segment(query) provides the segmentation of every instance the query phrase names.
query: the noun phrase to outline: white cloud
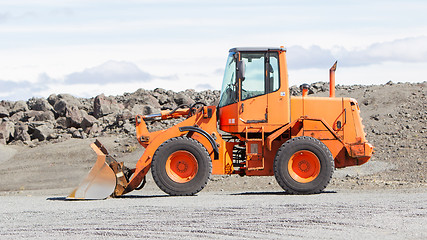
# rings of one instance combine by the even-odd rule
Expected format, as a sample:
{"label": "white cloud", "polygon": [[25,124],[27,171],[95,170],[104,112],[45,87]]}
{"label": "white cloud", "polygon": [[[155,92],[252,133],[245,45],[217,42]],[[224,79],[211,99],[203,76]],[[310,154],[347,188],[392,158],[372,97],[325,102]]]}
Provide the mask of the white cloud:
{"label": "white cloud", "polygon": [[[339,62],[336,72],[336,84],[345,85],[352,85],[359,84],[361,85],[384,84],[389,81],[398,82],[420,82],[427,81],[427,77],[425,74],[425,63],[416,63],[394,62],[386,62],[378,64],[366,66],[361,66],[343,67]],[[320,69],[311,68],[313,69],[289,69],[289,85],[299,85],[303,83],[325,82],[329,82],[329,70],[330,66],[326,68]],[[403,69],[400,71],[390,71],[390,69]]]}
{"label": "white cloud", "polygon": [[342,59],[343,64],[346,66],[359,66],[389,62],[427,62],[427,36],[421,36],[419,37],[415,37],[402,39],[398,39],[393,41],[377,43],[371,45],[364,49],[351,51],[343,49],[337,51],[336,56]]}
{"label": "white cloud", "polygon": [[201,91],[211,89],[209,90],[215,89],[211,84],[205,83],[201,83],[203,84],[197,84],[195,87],[196,90]]}
{"label": "white cloud", "polygon": [[304,48],[300,46],[292,46],[288,48],[288,61],[290,69],[324,68],[332,65],[335,60],[338,60],[339,64],[346,67],[366,66],[374,64],[380,64],[388,62],[416,63],[427,62],[427,36],[420,36],[409,38],[399,39],[387,42],[382,42],[371,44],[365,48],[359,49],[349,50],[343,47],[338,47],[330,49],[325,49],[315,45],[308,48]]}
{"label": "white cloud", "polygon": [[44,89],[47,87],[43,81],[40,81],[36,84],[31,83],[27,81],[23,81],[17,82],[5,80],[0,80],[0,95],[2,99],[9,100],[25,100],[33,96],[40,96],[36,93]]}
{"label": "white cloud", "polygon": [[289,69],[296,69],[319,68],[324,68],[330,65],[335,61],[330,49],[323,49],[318,46],[312,46],[307,49],[300,46],[292,46],[288,48],[287,54],[289,58],[287,58]]}
{"label": "white cloud", "polygon": [[59,7],[61,8],[56,8],[50,11],[51,14],[55,16],[71,16],[75,15],[75,12],[69,7]]}
{"label": "white cloud", "polygon": [[39,74],[36,80],[31,82],[27,81],[20,81],[0,80],[0,97],[7,100],[25,100],[31,97],[46,97],[53,93],[68,93],[80,97],[91,97],[103,93],[113,95],[123,94],[125,92],[131,92],[135,91],[139,88],[152,89],[159,87],[167,89],[175,89],[184,90],[188,88],[193,88],[193,86],[187,85],[180,81],[178,75],[173,75],[157,76],[143,71],[135,64],[131,62],[119,61],[110,60],[100,65],[69,74],[61,78],[55,78],[50,76],[46,73]]}
{"label": "white cloud", "polygon": [[10,14],[7,12],[0,12],[0,24],[5,22],[9,20],[10,18]]}
{"label": "white cloud", "polygon": [[92,68],[88,68],[80,72],[70,74],[65,77],[65,83],[69,84],[86,83],[92,83],[90,84],[98,83],[102,84],[104,83],[127,82],[132,82],[136,81],[145,82],[149,81],[153,79],[152,75],[139,69],[134,63],[122,61],[116,61],[110,60],[98,66]]}

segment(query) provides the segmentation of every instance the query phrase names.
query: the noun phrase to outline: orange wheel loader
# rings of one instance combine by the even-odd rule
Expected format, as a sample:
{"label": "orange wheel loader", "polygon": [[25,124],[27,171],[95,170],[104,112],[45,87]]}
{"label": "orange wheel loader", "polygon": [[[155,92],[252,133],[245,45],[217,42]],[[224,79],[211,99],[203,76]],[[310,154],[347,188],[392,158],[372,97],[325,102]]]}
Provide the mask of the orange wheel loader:
{"label": "orange wheel loader", "polygon": [[[136,132],[138,142],[146,149],[133,170],[129,169],[111,157],[106,149],[97,141],[91,145],[98,156],[97,161],[81,184],[69,195],[67,199],[101,199],[119,196],[142,188],[145,183],[145,177],[150,169],[155,183],[167,194],[180,196],[196,194],[204,188],[212,174],[224,175],[235,174],[242,176],[274,176],[279,184],[286,192],[294,194],[312,194],[321,192],[328,184],[332,176],[334,169],[363,164],[369,160],[373,152],[373,146],[366,142],[359,106],[355,99],[335,97],[335,76],[336,62],[330,70],[330,97],[307,97],[308,85],[302,85],[302,96],[290,97],[285,47],[277,48],[230,48],[225,68],[220,100],[218,106],[206,106],[200,103],[190,106],[180,106],[170,111],[164,110],[159,114],[144,116],[136,115]],[[187,118],[169,129],[152,132],[147,131],[146,122],[170,119],[180,117]]]}

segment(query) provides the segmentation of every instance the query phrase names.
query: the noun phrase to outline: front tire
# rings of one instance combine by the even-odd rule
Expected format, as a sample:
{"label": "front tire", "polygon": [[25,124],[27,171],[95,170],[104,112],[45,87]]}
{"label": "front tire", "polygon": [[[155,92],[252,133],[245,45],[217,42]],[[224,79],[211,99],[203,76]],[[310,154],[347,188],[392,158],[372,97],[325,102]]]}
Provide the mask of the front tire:
{"label": "front tire", "polygon": [[331,153],[324,143],[314,138],[304,136],[293,138],[282,144],[275,156],[274,165],[274,171],[275,177],[280,186],[287,192],[293,194],[312,194],[321,192],[328,185],[334,170],[334,161]]}
{"label": "front tire", "polygon": [[151,168],[153,179],[159,188],[170,195],[179,196],[193,195],[201,191],[206,185],[210,177],[212,169],[212,162],[206,149],[197,141],[191,138],[183,137],[178,137],[176,138],[172,138],[161,144],[154,154]]}

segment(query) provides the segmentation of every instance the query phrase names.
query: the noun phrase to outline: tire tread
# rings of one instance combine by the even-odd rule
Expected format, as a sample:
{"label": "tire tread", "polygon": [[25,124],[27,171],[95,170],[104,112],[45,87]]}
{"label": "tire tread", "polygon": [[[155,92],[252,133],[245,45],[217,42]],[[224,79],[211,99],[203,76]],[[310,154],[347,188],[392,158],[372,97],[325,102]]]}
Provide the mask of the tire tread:
{"label": "tire tread", "polygon": [[[202,190],[206,185],[211,177],[212,169],[212,162],[210,157],[205,147],[201,143],[194,139],[183,136],[181,137],[177,137],[169,139],[160,145],[153,156],[153,159],[151,169],[152,175],[155,182],[158,187],[163,191],[168,194],[172,196],[191,196],[196,194]],[[208,177],[196,188],[191,191],[185,192],[181,192],[177,190],[171,189],[164,185],[159,174],[159,168],[163,168],[166,166],[158,166],[156,160],[161,153],[163,152],[165,147],[174,142],[178,142],[180,141],[187,141],[191,144],[200,148],[205,159],[207,159]]]}
{"label": "tire tread", "polygon": [[[317,139],[310,137],[304,136],[299,137],[295,137],[290,139],[284,143],[282,145],[277,152],[274,162],[274,174],[276,179],[278,183],[287,193],[294,194],[315,194],[319,193],[326,188],[330,181],[332,177],[334,170],[334,160],[332,154],[325,144]],[[305,192],[301,192],[291,188],[281,176],[279,164],[280,159],[277,158],[282,154],[282,152],[287,150],[288,146],[294,145],[297,141],[305,142],[310,144],[314,144],[320,147],[323,152],[327,154],[327,160],[330,161],[331,167],[327,171],[327,179],[324,183],[309,191]]]}

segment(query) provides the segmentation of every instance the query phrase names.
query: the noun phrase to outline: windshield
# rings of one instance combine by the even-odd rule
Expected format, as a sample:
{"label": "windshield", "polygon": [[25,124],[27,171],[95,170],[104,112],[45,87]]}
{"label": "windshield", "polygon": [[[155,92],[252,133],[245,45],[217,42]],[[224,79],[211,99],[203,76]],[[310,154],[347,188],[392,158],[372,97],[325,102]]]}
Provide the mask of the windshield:
{"label": "windshield", "polygon": [[223,81],[221,91],[221,99],[220,97],[219,107],[225,106],[236,102],[237,98],[237,84],[235,84],[236,80],[235,71],[236,73],[236,60],[234,56],[235,54],[234,52],[230,52],[229,56],[228,57],[225,69]]}

